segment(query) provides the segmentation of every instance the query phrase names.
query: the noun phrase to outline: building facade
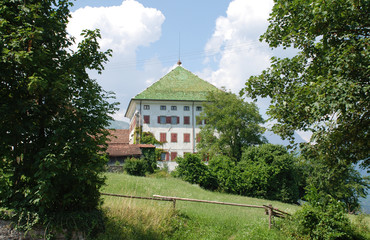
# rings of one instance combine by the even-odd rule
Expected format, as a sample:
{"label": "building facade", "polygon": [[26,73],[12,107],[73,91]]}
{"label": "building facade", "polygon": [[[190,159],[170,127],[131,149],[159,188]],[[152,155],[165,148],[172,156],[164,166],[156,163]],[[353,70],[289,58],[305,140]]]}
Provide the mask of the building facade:
{"label": "building facade", "polygon": [[157,140],[164,144],[160,147],[165,151],[160,158],[164,161],[172,161],[178,156],[183,157],[185,153],[192,153],[196,152],[196,145],[199,140],[200,127],[206,123],[199,118],[207,95],[210,91],[219,91],[216,87],[200,78],[189,71],[178,65],[176,68],[139,94],[132,98],[127,109],[125,116],[130,119],[129,138],[130,144],[140,144],[140,136],[141,132],[151,132]]}

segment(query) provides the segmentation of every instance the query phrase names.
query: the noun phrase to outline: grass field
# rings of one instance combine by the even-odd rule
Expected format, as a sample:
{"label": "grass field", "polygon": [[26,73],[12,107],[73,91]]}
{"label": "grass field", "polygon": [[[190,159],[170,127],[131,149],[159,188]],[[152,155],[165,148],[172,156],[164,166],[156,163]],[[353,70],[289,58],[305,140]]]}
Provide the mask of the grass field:
{"label": "grass field", "polygon": [[[177,201],[175,210],[173,210],[172,202],[168,202],[134,199],[127,199],[105,196],[104,201],[104,208],[107,212],[109,219],[106,234],[98,239],[286,239],[278,229],[268,229],[268,219],[263,209],[246,208],[200,203]],[[174,178],[165,178],[135,177],[123,174],[107,174],[107,184],[101,192],[150,197],[154,195],[172,196],[208,200],[256,205],[271,204],[275,207],[291,213],[297,210],[298,206],[277,202],[206,191],[195,185],[190,184]]]}

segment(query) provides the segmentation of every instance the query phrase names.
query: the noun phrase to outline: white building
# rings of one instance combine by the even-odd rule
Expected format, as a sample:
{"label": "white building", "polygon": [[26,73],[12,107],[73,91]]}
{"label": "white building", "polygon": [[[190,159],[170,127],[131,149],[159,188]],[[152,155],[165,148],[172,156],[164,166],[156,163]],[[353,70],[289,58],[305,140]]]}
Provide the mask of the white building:
{"label": "white building", "polygon": [[196,145],[199,139],[198,134],[204,121],[199,121],[199,116],[202,111],[202,104],[206,101],[206,97],[209,91],[218,91],[216,87],[180,66],[177,67],[139,94],[132,98],[127,109],[125,116],[130,119],[129,137],[130,144],[136,144],[140,143],[140,126],[143,132],[151,132],[157,140],[164,143],[162,147],[165,152],[162,156],[162,160],[167,161],[172,161],[178,156],[184,156],[185,153],[192,153],[196,152]]}

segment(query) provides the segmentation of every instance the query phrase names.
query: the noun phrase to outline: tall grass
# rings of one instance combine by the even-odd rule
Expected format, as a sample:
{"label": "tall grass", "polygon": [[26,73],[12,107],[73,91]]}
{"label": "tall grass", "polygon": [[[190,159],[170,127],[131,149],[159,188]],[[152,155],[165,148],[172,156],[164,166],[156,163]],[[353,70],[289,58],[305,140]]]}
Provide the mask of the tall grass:
{"label": "tall grass", "polygon": [[[113,239],[226,239],[286,239],[282,232],[275,228],[268,230],[268,219],[263,209],[248,208],[200,203],[177,201],[175,211],[171,202],[121,198],[105,196],[103,208],[107,216],[106,233],[99,236],[98,240]],[[199,187],[171,177],[163,178],[137,177],[121,174],[107,173],[107,183],[101,192],[150,197],[154,195],[172,196],[208,200],[256,205],[261,206],[271,204],[275,207],[290,213],[295,212],[299,207],[294,205],[273,201],[213,192],[207,191]]]}

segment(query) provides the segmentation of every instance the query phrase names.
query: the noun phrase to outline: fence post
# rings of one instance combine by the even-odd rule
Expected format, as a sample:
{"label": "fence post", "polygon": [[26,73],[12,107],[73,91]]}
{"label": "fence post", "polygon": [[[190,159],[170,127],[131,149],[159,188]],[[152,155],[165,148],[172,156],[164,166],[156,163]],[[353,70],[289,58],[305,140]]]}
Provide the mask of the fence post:
{"label": "fence post", "polygon": [[176,199],[172,199],[173,203],[173,207],[175,210],[176,204]]}
{"label": "fence post", "polygon": [[272,205],[270,204],[268,208],[269,222],[269,229],[271,229],[272,215]]}

